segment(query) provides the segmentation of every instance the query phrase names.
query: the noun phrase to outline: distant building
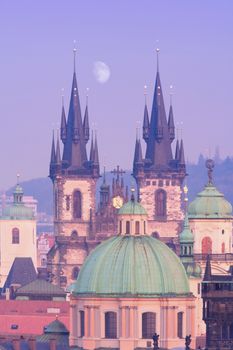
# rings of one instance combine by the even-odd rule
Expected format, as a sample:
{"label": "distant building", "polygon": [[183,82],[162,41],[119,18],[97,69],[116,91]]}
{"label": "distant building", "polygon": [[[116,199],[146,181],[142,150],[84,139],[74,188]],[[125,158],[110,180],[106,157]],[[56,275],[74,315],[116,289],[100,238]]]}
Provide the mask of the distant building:
{"label": "distant building", "polygon": [[53,234],[46,233],[42,233],[38,235],[37,240],[37,267],[46,267],[47,265],[47,255],[49,251],[53,246],[55,241],[55,238]]}
{"label": "distant building", "polygon": [[[211,267],[211,262],[208,257],[206,264],[205,273],[202,285],[203,311],[203,319],[206,324],[206,348],[209,350],[223,349],[228,350],[232,349],[233,343],[233,274],[224,275],[216,274],[212,274]],[[231,267],[231,272],[233,271]]]}
{"label": "distant building", "polygon": [[0,218],[0,288],[3,288],[8,274],[15,258],[18,257],[30,257],[35,267],[37,266],[36,245],[36,221],[33,209],[25,205],[23,199],[23,189],[18,183],[14,191],[14,200],[12,204],[3,208],[2,215]]}
{"label": "distant building", "polygon": [[189,205],[188,213],[190,228],[194,237],[194,246],[193,248],[195,260],[201,264],[203,272],[204,272],[207,255],[209,255],[212,261],[212,268],[215,274],[227,274],[231,265],[233,265],[232,242],[232,226],[233,222],[232,205],[225,199],[223,194],[218,191],[213,182],[213,174],[214,162],[208,158],[206,164],[208,171],[208,182],[204,189],[196,197]]}

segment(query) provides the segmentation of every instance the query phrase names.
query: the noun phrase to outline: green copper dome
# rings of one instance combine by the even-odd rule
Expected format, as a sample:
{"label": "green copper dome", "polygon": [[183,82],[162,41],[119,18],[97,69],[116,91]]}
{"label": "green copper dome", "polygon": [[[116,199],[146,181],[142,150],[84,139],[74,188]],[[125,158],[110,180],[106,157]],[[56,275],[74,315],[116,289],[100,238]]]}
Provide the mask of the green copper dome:
{"label": "green copper dome", "polygon": [[190,203],[188,211],[188,215],[190,219],[195,218],[219,218],[223,219],[232,218],[232,207],[230,203],[225,199],[223,194],[219,192],[213,184],[209,183],[202,192],[199,193],[194,201]]}
{"label": "green copper dome", "polygon": [[118,212],[118,215],[147,215],[147,213],[143,206],[133,199],[132,201],[132,199],[129,201],[120,208]]}
{"label": "green copper dome", "polygon": [[23,196],[23,190],[22,188],[18,183],[13,194],[14,195],[14,199],[13,204],[3,209],[1,219],[10,220],[34,220],[34,216],[33,209],[24,205],[23,200],[22,202]]}
{"label": "green copper dome", "polygon": [[178,256],[169,249],[165,244],[154,238],[149,236],[115,236],[100,244],[87,258],[72,289],[73,294],[98,296],[119,297],[138,296],[136,297],[167,296],[186,295],[190,293],[186,272]]}

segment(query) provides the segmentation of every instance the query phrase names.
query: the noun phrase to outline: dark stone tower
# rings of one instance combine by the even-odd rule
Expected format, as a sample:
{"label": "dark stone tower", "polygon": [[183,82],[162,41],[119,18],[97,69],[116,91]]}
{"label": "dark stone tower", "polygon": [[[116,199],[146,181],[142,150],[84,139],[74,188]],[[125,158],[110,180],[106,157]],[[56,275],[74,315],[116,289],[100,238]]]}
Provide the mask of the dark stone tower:
{"label": "dark stone tower", "polygon": [[[55,143],[53,135],[50,165],[50,177],[53,183],[54,193],[54,226],[56,241],[55,246],[49,254],[51,274],[55,283],[65,286],[64,285],[77,277],[77,270],[82,264],[95,238],[95,203],[96,183],[99,177],[99,158],[98,153],[97,138],[91,140],[91,148],[90,157],[88,160],[86,146],[89,140],[89,126],[88,105],[86,108],[83,120],[82,118],[75,67],[74,68],[73,79],[71,93],[68,117],[66,121],[64,105],[62,107],[60,137],[63,144],[63,155],[61,160],[60,151],[60,142],[58,136],[55,150]],[[75,268],[76,273],[73,273]]]}
{"label": "dark stone tower", "polygon": [[225,350],[232,349],[233,343],[233,282],[232,265],[230,269],[231,274],[227,275],[212,275],[211,268],[210,258],[208,255],[204,277],[202,284],[203,313],[203,319],[206,324],[206,347],[209,350],[215,350],[220,349]]}
{"label": "dark stone tower", "polygon": [[169,116],[167,121],[159,70],[157,65],[157,70],[154,94],[150,121],[147,104],[145,106],[143,124],[143,135],[146,145],[145,159],[142,155],[141,143],[139,139],[136,140],[133,168],[133,174],[137,182],[139,198],[142,204],[146,209],[148,213],[149,225],[149,231],[165,240],[175,238],[181,227],[181,223],[183,219],[182,206],[182,184],[186,174],[183,141],[177,142],[175,157],[173,157],[172,147],[172,143],[175,138],[175,129],[172,104],[170,105]]}

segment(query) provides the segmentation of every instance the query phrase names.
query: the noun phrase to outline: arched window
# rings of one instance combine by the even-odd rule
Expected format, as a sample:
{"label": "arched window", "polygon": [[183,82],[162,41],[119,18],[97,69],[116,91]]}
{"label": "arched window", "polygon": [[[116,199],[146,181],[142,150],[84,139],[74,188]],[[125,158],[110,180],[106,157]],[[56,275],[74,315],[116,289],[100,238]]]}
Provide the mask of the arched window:
{"label": "arched window", "polygon": [[130,234],[130,221],[126,221],[126,234]]}
{"label": "arched window", "polygon": [[73,196],[73,217],[76,219],[80,219],[82,216],[82,201],[81,192],[79,190],[75,190],[77,191],[74,191]]}
{"label": "arched window", "polygon": [[221,248],[222,248],[221,251],[222,249],[222,254],[226,253],[225,252],[225,243],[223,241]]}
{"label": "arched window", "polygon": [[204,237],[202,240],[202,254],[211,254],[212,252],[212,241],[210,237]]}
{"label": "arched window", "polygon": [[166,193],[164,190],[160,189],[155,192],[155,214],[156,218],[161,219],[165,219],[166,217],[167,198]]}
{"label": "arched window", "polygon": [[72,271],[72,279],[75,280],[78,278],[79,270],[79,268],[78,267],[74,267]]}
{"label": "arched window", "polygon": [[80,319],[80,337],[84,337],[85,333],[85,315],[84,311],[79,311]]}
{"label": "arched window", "polygon": [[19,233],[19,229],[17,228],[13,228],[12,231],[12,244],[19,244],[20,240]]}
{"label": "arched window", "polygon": [[46,258],[42,258],[41,261],[41,265],[42,267],[46,267],[47,263]]}
{"label": "arched window", "polygon": [[158,232],[156,231],[155,230],[152,234],[152,237],[159,239],[160,237]]}
{"label": "arched window", "polygon": [[179,338],[183,338],[183,312],[178,312],[177,315],[177,337]]}
{"label": "arched window", "polygon": [[73,239],[74,240],[78,238],[78,234],[76,230],[73,230],[71,234],[71,239]]}
{"label": "arched window", "polygon": [[117,316],[116,312],[106,312],[105,315],[105,338],[112,339],[116,339],[117,337]]}
{"label": "arched window", "polygon": [[147,312],[142,314],[142,338],[147,339],[151,339],[154,334],[156,331],[156,313],[151,312]]}
{"label": "arched window", "polygon": [[140,234],[140,223],[141,222],[137,221],[135,223],[135,234]]}

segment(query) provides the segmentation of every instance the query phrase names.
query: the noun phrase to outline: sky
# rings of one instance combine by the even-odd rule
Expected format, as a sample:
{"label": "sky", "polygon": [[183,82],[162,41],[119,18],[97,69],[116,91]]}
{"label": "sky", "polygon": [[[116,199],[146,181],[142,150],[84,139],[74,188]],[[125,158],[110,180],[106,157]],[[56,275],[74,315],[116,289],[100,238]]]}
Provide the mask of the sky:
{"label": "sky", "polygon": [[[144,85],[147,85],[147,102],[150,113],[156,72],[156,48],[160,48],[159,57],[159,67],[162,86],[167,112],[169,107],[169,86],[173,85],[173,106],[175,122],[184,140],[186,160],[196,161],[200,152],[209,157],[214,154],[216,146],[219,146],[221,157],[232,156],[233,106],[232,86],[233,80],[233,2],[212,0],[124,0],[112,1],[106,0],[32,1],[23,0],[17,1],[1,0],[0,9],[0,154],[1,167],[0,189],[6,189],[16,182],[16,173],[20,174],[22,180],[47,176],[49,163],[52,130],[58,128],[60,123],[62,87],[64,90],[64,100],[66,113],[68,109],[73,69],[73,48],[75,39],[77,48],[76,67],[79,92],[83,114],[86,101],[86,88],[89,88],[88,98],[90,125],[97,130],[101,170],[105,164],[108,171],[118,165],[124,169],[132,169],[133,154],[137,127],[142,125],[144,105]],[[93,72],[94,62],[103,61],[110,69],[110,78],[104,83],[98,82]]]}

